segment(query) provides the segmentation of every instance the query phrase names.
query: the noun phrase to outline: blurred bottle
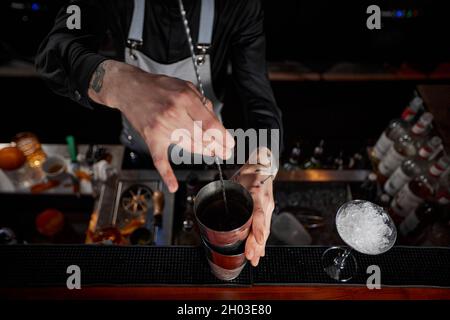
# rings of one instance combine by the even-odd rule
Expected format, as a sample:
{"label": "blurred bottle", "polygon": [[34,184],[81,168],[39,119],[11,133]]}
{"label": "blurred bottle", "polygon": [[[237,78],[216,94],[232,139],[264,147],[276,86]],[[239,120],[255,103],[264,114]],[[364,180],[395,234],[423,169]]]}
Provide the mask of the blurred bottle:
{"label": "blurred bottle", "polygon": [[41,144],[35,134],[28,132],[24,132],[16,135],[13,139],[13,143],[23,152],[27,159],[29,166],[33,168],[40,168],[42,164],[46,159],[46,155],[42,148]]}
{"label": "blurred bottle", "polygon": [[436,201],[441,205],[446,206],[450,204],[450,171],[448,168],[447,170],[442,176],[440,180],[438,189],[436,195]]}
{"label": "blurred bottle", "polygon": [[439,214],[439,208],[435,202],[426,201],[417,207],[417,209],[409,214],[399,225],[399,230],[400,240],[404,243],[402,244],[416,245],[422,241],[426,234],[425,231],[428,226],[435,220]]}
{"label": "blurred bottle", "polygon": [[387,128],[385,129],[380,137],[377,141],[372,151],[371,156],[372,160],[376,163],[379,163],[386,155],[388,151],[394,143],[400,136],[404,135],[406,131],[405,128],[405,122],[400,119],[393,119],[389,124]]}
{"label": "blurred bottle", "polygon": [[395,119],[390,122],[388,126],[383,132],[380,137],[377,141],[372,151],[371,156],[372,159],[376,164],[382,160],[388,151],[397,139],[401,136],[406,133],[408,126],[414,121],[416,116],[421,108],[423,108],[423,100],[419,97],[415,97],[410,103],[407,108],[405,108],[402,114],[400,119]]}
{"label": "blurred bottle", "polygon": [[389,210],[391,199],[391,197],[387,194],[382,192],[375,202],[376,203],[387,210]]}
{"label": "blurred bottle", "polygon": [[437,189],[439,185],[439,180],[442,174],[446,171],[450,164],[450,158],[446,156],[443,156],[429,168],[429,171],[416,177],[408,183],[404,185],[391,202],[391,212],[398,223],[411,213],[415,211],[419,205],[428,200],[432,201],[436,194]]}
{"label": "blurred bottle", "polygon": [[401,164],[406,158],[415,156],[419,147],[426,141],[429,132],[431,128],[433,117],[431,113],[425,112],[419,119],[408,131],[408,132],[396,140],[378,166],[380,182],[384,184],[386,180]]}
{"label": "blurred bottle", "polygon": [[368,201],[375,202],[377,198],[378,194],[378,186],[377,177],[376,173],[372,172],[367,176],[367,177],[360,187],[361,193],[361,198]]}
{"label": "blurred bottle", "polygon": [[161,231],[163,227],[163,214],[165,202],[164,198],[164,194],[161,191],[157,190],[153,193],[152,197],[153,205],[153,242],[158,245],[159,236]]}
{"label": "blurred bottle", "polygon": [[301,143],[298,141],[292,149],[288,160],[283,166],[285,170],[297,170],[300,168],[302,153]]}
{"label": "blurred bottle", "polygon": [[196,246],[200,245],[200,237],[195,225],[194,218],[194,214],[193,207],[194,203],[192,198],[194,197],[188,196],[186,200],[186,208],[183,214],[182,228],[176,238],[174,242],[178,245]]}
{"label": "blurred bottle", "polygon": [[401,164],[405,160],[410,157],[415,156],[416,150],[413,139],[407,134],[405,134],[397,140],[380,163],[379,162],[378,169],[378,175],[380,183],[383,184],[387,179]]}
{"label": "blurred bottle", "polygon": [[190,172],[187,177],[186,180],[186,188],[187,196],[195,196],[199,190],[200,186],[198,177],[195,173],[191,172]]}
{"label": "blurred bottle", "polygon": [[417,92],[414,93],[414,98],[410,101],[408,105],[404,110],[401,116],[401,118],[407,122],[412,123],[416,118],[420,111],[424,109],[423,100],[421,97],[419,97]]}
{"label": "blurred bottle", "polygon": [[344,155],[342,150],[341,150],[338,156],[339,157],[334,158],[333,163],[333,168],[336,170],[343,170],[344,168]]}
{"label": "blurred bottle", "polygon": [[418,121],[412,126],[410,128],[408,132],[411,137],[414,141],[415,147],[420,148],[428,139],[429,134],[431,131],[432,127],[433,115],[428,112],[424,112],[420,117]]}
{"label": "blurred bottle", "polygon": [[323,149],[324,144],[324,140],[321,140],[319,144],[319,145],[314,148],[313,154],[310,158],[310,159],[305,162],[302,167],[306,170],[311,169],[320,169],[322,166],[322,162],[324,151],[324,147]]}
{"label": "blurred bottle", "polygon": [[357,152],[355,153],[354,153],[352,157],[350,157],[348,165],[348,169],[352,169],[356,170],[365,169],[367,166],[366,160],[362,154],[363,153]]}
{"label": "blurred bottle", "polygon": [[415,157],[405,160],[394,172],[389,178],[384,185],[385,192],[391,196],[394,196],[402,187],[416,176],[424,172],[429,165],[431,157],[435,154],[435,151],[439,149],[442,145],[442,141],[439,137],[435,136],[428,141],[425,145],[421,147],[418,153]]}
{"label": "blurred bottle", "polygon": [[[432,224],[429,230],[426,240],[422,245],[424,246],[443,247],[450,247],[450,220],[447,219],[447,221],[438,221]],[[447,207],[446,211],[450,211],[450,208]]]}

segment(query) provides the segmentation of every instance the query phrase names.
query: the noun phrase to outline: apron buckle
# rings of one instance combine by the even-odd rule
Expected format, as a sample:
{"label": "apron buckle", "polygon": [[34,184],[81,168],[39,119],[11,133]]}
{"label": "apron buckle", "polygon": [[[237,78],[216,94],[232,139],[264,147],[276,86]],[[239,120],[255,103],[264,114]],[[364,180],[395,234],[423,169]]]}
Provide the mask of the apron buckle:
{"label": "apron buckle", "polygon": [[127,42],[128,46],[130,49],[130,56],[133,60],[137,60],[137,56],[135,55],[134,51],[137,50],[142,47],[143,41],[139,40],[128,39]]}
{"label": "apron buckle", "polygon": [[211,46],[208,44],[197,44],[195,48],[196,54],[197,65],[199,65],[199,66],[204,64],[206,59],[206,56],[209,52]]}

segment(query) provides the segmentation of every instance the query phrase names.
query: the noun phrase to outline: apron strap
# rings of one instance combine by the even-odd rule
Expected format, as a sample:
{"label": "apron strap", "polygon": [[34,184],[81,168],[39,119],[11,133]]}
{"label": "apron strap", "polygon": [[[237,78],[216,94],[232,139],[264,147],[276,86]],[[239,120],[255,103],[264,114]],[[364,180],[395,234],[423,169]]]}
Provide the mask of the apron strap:
{"label": "apron strap", "polygon": [[215,6],[215,0],[201,0],[201,8],[199,28],[198,39],[198,45],[210,45],[212,40],[213,26],[214,22]]}
{"label": "apron strap", "polygon": [[[201,0],[201,7],[198,40],[198,45],[210,46],[212,39],[215,9],[215,0]],[[142,45],[143,41],[143,34],[145,18],[145,0],[134,0],[134,5],[133,14],[128,36],[128,44],[135,47]]]}
{"label": "apron strap", "polygon": [[135,48],[142,45],[143,41],[143,35],[145,16],[145,0],[134,0],[134,6],[132,19],[128,37],[128,44],[132,47],[130,48]]}

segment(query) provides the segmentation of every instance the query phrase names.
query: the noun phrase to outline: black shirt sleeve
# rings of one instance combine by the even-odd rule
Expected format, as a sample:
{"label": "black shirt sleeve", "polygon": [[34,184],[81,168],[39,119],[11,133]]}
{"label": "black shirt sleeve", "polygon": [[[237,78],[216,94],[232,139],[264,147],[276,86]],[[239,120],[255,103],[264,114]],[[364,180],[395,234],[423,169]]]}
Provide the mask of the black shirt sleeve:
{"label": "black shirt sleeve", "polygon": [[[99,46],[106,32],[107,23],[105,19],[107,12],[105,12],[108,7],[103,5],[103,1],[94,1],[80,0],[74,1],[61,9],[56,18],[53,28],[41,44],[37,54],[35,64],[38,72],[50,88],[56,93],[68,97],[77,102],[87,107],[91,107],[95,104],[88,97],[87,93],[90,79],[92,74],[100,63],[108,58],[99,54],[98,53]],[[81,8],[81,30],[74,29],[70,30],[67,26],[67,19],[71,14],[67,14],[67,7],[74,4]]]}
{"label": "black shirt sleeve", "polygon": [[239,1],[241,7],[241,20],[233,34],[231,46],[232,56],[232,71],[237,90],[241,100],[246,110],[248,127],[258,129],[280,129],[280,150],[282,147],[282,125],[281,112],[276,103],[268,76],[265,53],[266,47],[265,37],[263,23],[263,11],[259,0],[250,0],[246,1]]}

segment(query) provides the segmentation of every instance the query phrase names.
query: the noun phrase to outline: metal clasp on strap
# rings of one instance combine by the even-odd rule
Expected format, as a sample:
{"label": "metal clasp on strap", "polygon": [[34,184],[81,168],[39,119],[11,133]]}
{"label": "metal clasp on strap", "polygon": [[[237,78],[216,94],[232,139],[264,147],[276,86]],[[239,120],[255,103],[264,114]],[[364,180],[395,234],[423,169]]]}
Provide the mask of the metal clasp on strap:
{"label": "metal clasp on strap", "polygon": [[142,47],[143,41],[135,40],[132,39],[128,39],[127,42],[127,44],[130,49],[130,56],[133,60],[137,60],[137,56],[135,55],[134,51],[139,49]]}
{"label": "metal clasp on strap", "polygon": [[209,52],[211,45],[207,44],[197,44],[195,48],[196,58],[197,61],[196,62],[198,66],[202,65],[204,64],[206,59],[206,55],[210,53]]}

